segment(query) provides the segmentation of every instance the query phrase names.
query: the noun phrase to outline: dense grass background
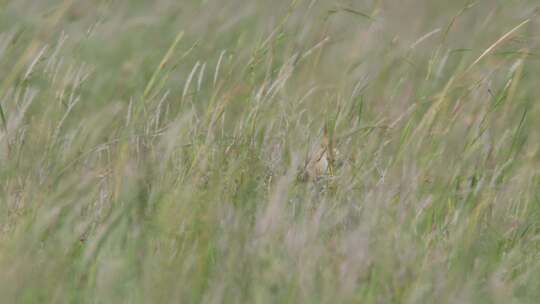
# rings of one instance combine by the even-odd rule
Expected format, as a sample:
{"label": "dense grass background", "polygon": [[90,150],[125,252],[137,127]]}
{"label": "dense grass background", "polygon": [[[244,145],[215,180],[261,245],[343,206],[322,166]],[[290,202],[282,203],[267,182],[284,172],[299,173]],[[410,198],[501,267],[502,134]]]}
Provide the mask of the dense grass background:
{"label": "dense grass background", "polygon": [[[0,2],[0,103],[3,116],[0,134],[0,294],[2,303],[519,303],[538,303],[540,292],[540,6],[536,0],[436,0],[291,1],[205,0],[106,1],[4,0]],[[314,182],[298,179],[308,155],[320,144],[323,126],[339,138],[335,172]]]}

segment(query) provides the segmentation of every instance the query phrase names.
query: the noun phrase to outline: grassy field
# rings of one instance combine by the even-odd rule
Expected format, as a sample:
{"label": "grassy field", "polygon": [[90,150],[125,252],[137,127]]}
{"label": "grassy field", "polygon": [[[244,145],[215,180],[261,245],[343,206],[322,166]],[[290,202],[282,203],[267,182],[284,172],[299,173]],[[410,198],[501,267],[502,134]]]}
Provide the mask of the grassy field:
{"label": "grassy field", "polygon": [[[79,0],[0,0],[0,295],[2,303],[516,303],[540,303],[540,3],[536,0],[361,0],[225,0]],[[327,150],[326,166],[315,175],[306,174],[309,161],[320,147]]]}

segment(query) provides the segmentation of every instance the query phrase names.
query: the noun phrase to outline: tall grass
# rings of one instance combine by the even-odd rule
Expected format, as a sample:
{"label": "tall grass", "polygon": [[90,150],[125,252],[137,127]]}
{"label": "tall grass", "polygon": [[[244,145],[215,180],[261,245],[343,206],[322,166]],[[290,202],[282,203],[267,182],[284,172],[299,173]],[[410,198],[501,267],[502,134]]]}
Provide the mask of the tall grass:
{"label": "tall grass", "polygon": [[[99,1],[0,1],[0,291],[2,303],[536,303],[540,297],[540,85],[540,22],[537,1],[369,1],[276,0],[272,1],[213,0]],[[301,178],[306,162],[323,141],[323,128],[336,140],[333,171],[308,180]]]}

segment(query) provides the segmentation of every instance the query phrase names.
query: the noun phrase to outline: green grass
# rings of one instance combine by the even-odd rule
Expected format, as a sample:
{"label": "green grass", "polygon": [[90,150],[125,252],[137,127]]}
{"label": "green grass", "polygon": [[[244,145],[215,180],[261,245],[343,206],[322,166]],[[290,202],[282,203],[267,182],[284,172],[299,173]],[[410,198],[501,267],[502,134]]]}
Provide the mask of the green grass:
{"label": "green grass", "polygon": [[[0,291],[3,303],[535,303],[540,295],[540,17],[537,1],[428,1],[308,1],[189,0],[123,1],[3,0],[0,4]],[[322,138],[324,126],[338,138],[335,174],[306,182],[298,178],[310,153]]]}

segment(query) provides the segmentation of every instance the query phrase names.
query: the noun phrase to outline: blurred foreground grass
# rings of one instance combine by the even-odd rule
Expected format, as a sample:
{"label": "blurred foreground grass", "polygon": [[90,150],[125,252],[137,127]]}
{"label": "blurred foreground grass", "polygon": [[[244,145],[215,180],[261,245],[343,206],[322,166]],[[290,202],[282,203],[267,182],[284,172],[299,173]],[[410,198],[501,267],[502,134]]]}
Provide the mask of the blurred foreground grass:
{"label": "blurred foreground grass", "polygon": [[[0,100],[2,123],[0,134],[0,293],[2,303],[510,303],[539,303],[540,287],[540,23],[538,1],[431,1],[427,0],[297,1],[200,0],[108,1],[0,0]],[[310,182],[298,179],[308,155],[320,144],[324,126],[339,138],[335,173]]]}

